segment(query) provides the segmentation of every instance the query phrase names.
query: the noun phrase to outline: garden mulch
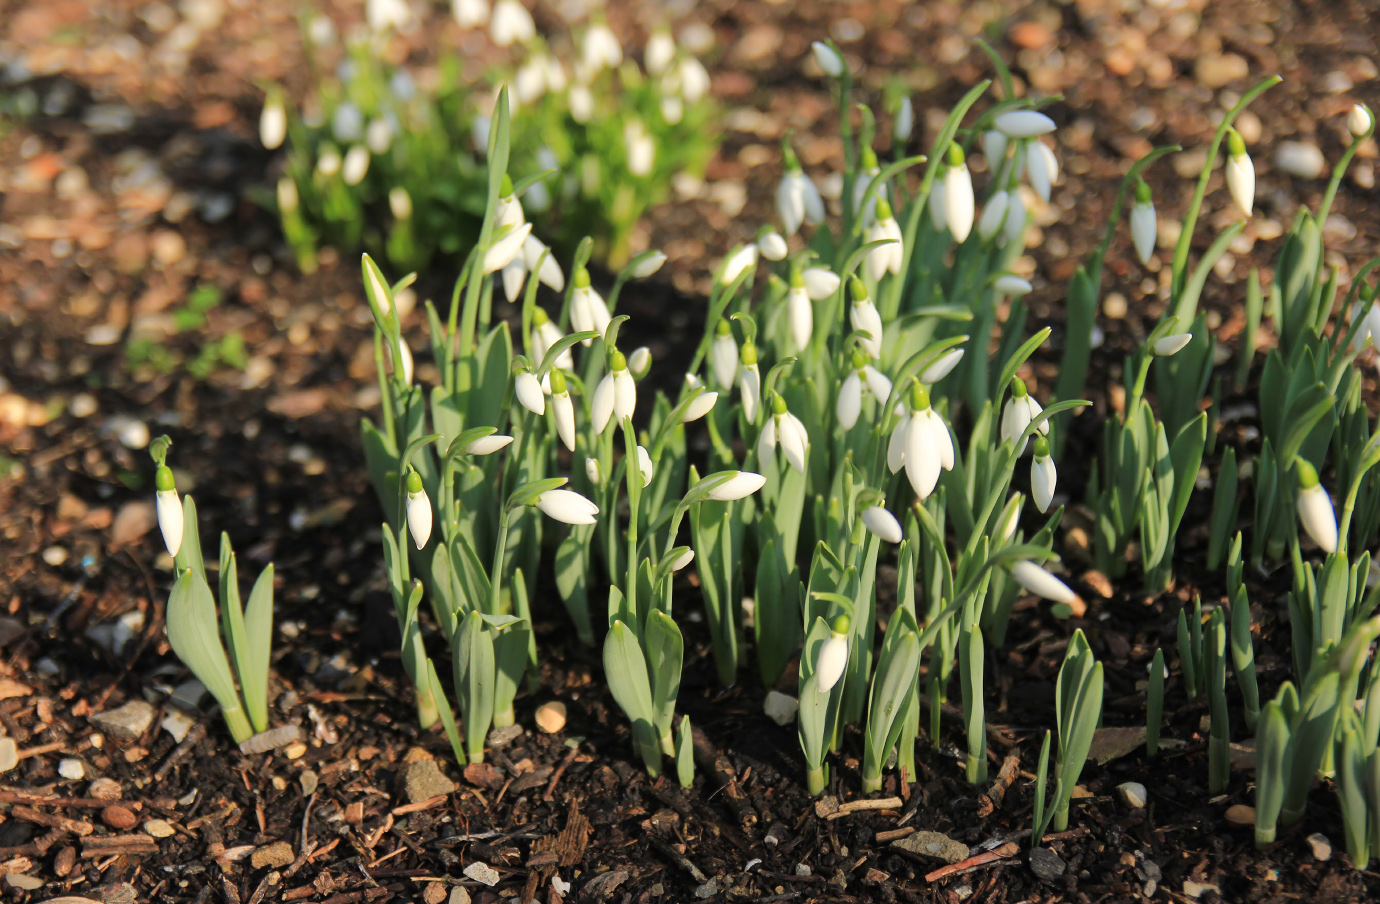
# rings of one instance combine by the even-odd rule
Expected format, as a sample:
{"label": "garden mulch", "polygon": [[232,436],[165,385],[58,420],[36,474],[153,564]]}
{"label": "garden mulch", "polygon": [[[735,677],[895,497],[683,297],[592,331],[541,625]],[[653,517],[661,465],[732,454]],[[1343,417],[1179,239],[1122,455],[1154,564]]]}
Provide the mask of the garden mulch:
{"label": "garden mulch", "polygon": [[[1219,602],[1223,584],[1202,566],[1207,493],[1198,493],[1179,542],[1177,586],[1154,599],[1088,571],[1086,512],[1071,505],[1060,545],[1089,615],[1060,622],[1032,598],[1019,604],[1006,648],[992,654],[986,677],[992,785],[974,788],[962,780],[962,719],[948,707],[939,738],[918,741],[917,777],[888,774],[878,809],[858,809],[861,737],[847,735],[825,798],[808,797],[795,732],[767,720],[750,662],[734,688],[719,687],[691,588],[678,604],[687,642],[681,706],[699,730],[695,786],[650,778],[632,760],[628,726],[602,683],[599,653],[576,644],[555,598],[536,600],[541,689],[517,698],[518,735],[494,739],[485,766],[458,767],[442,735],[416,728],[378,552],[381,514],[365,478],[357,423],[375,408],[371,329],[352,255],[327,256],[318,274],[295,273],[270,217],[254,203],[272,159],[255,142],[259,79],[279,79],[300,96],[306,84],[293,9],[269,3],[1,3],[0,62],[38,86],[46,111],[0,135],[0,512],[0,735],[14,740],[19,762],[0,775],[0,900],[397,902],[590,901],[1352,901],[1380,893],[1380,876],[1348,865],[1335,796],[1320,787],[1303,822],[1262,853],[1225,812],[1253,800],[1250,770],[1235,770],[1227,794],[1207,794],[1205,708],[1171,679],[1165,734],[1178,742],[1151,761],[1134,742],[1086,769],[1070,828],[1033,856],[1026,840],[1039,738],[1053,723],[1053,681],[1072,629],[1082,627],[1107,671],[1106,727],[1142,727],[1144,669],[1194,592]],[[1380,108],[1378,30],[1367,2],[1147,3],[1080,0],[1061,4],[703,3],[686,13],[714,30],[709,65],[730,129],[705,178],[654,209],[635,241],[671,256],[663,274],[623,295],[635,327],[669,374],[702,320],[702,294],[717,258],[770,217],[782,136],[789,131],[814,175],[837,170],[843,158],[828,96],[807,47],[831,28],[874,98],[894,77],[916,96],[918,148],[961,93],[991,71],[971,39],[987,37],[1029,87],[1055,94],[1064,177],[1021,262],[1034,276],[1031,323],[1054,322],[1054,338],[1027,369],[1038,396],[1051,386],[1059,358],[1062,287],[1098,239],[1121,173],[1151,146],[1176,142],[1188,150],[1149,173],[1163,224],[1180,212],[1219,111],[1266,73],[1285,76],[1239,123],[1260,170],[1256,215],[1208,282],[1205,303],[1219,338],[1234,347],[1249,267],[1268,267],[1299,204],[1317,205],[1325,181],[1291,176],[1274,165],[1281,141],[1309,142],[1334,161],[1345,142],[1343,114],[1356,99]],[[153,514],[146,441],[167,432],[182,490],[196,494],[205,541],[225,530],[248,571],[276,563],[279,621],[273,660],[273,722],[299,729],[274,750],[239,752],[217,719],[173,702],[192,694],[162,632],[169,574]],[[1102,346],[1093,351],[1090,409],[1077,418],[1060,485],[1077,499],[1103,416],[1116,411],[1121,361],[1162,310],[1168,268],[1140,266],[1121,237],[1107,260]],[[1380,246],[1372,144],[1362,149],[1325,228],[1330,254],[1351,273]],[[1290,675],[1280,573],[1252,579],[1252,609],[1263,694]],[[144,336],[186,361],[234,330],[243,335],[250,363],[202,378],[127,364],[128,342]],[[205,326],[179,330],[176,313],[200,285],[222,293]],[[1203,220],[1208,236],[1236,219],[1217,173]],[[616,2],[610,17],[622,36],[645,33],[650,9]],[[153,703],[125,734],[90,720],[134,701]],[[553,735],[535,728],[534,711],[549,700],[566,704],[568,723]],[[1257,418],[1249,411],[1221,437],[1248,453]],[[1131,780],[1148,788],[1147,806],[1130,810],[1115,788]],[[955,864],[931,858],[927,831],[942,834]],[[440,298],[448,278],[443,266],[422,285]],[[343,31],[361,9],[330,7]],[[407,334],[421,348],[421,317],[414,313]],[[426,59],[420,32],[403,45]],[[447,23],[439,40],[470,41]],[[1253,386],[1232,399],[1254,405]]]}

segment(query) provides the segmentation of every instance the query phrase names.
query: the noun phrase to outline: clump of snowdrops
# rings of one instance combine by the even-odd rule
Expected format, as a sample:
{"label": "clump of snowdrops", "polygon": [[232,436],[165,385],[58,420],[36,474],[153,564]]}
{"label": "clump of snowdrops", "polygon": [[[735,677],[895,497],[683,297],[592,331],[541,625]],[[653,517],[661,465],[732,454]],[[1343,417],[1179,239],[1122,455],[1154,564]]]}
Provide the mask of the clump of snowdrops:
{"label": "clump of snowdrops", "polygon": [[716,145],[707,72],[697,58],[674,41],[668,28],[658,28],[647,42],[639,68],[601,17],[561,34],[539,35],[528,11],[516,0],[455,4],[454,15],[463,29],[482,29],[507,54],[475,79],[460,54],[442,47],[434,70],[419,70],[397,59],[396,32],[424,27],[401,0],[375,0],[369,4],[368,26],[339,44],[332,23],[321,13],[306,13],[302,33],[314,84],[300,111],[288,107],[282,87],[269,85],[261,117],[261,140],[268,149],[286,146],[285,167],[274,198],[283,229],[303,271],[313,270],[322,244],[345,250],[364,248],[403,272],[459,257],[477,240],[487,196],[485,152],[499,82],[509,83],[511,136],[510,173],[529,213],[544,215],[513,266],[530,268],[547,243],[568,253],[586,233],[594,237],[596,258],[620,266],[627,261],[632,228],[649,206],[663,199],[675,173],[701,174]]}

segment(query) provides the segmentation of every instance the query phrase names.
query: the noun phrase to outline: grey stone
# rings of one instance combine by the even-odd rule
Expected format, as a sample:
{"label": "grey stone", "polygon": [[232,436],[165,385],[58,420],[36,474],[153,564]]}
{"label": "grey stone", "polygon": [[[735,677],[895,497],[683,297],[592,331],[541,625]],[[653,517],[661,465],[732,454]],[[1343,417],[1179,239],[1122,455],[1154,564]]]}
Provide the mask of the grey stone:
{"label": "grey stone", "polygon": [[410,803],[419,803],[441,795],[453,793],[459,787],[443,774],[434,760],[423,760],[405,765],[397,775],[405,796]]}
{"label": "grey stone", "polygon": [[132,700],[119,708],[92,715],[88,719],[91,724],[104,733],[120,741],[133,741],[138,739],[148,730],[156,714],[155,707],[141,700]]}
{"label": "grey stone", "polygon": [[1066,868],[1065,862],[1049,848],[1037,847],[1031,850],[1029,856],[1029,863],[1032,871],[1039,878],[1047,882],[1054,882],[1062,876]]}
{"label": "grey stone", "polygon": [[898,852],[922,859],[937,860],[948,863],[955,863],[965,859],[970,855],[968,846],[941,833],[929,831],[922,831],[891,842],[890,847]]}

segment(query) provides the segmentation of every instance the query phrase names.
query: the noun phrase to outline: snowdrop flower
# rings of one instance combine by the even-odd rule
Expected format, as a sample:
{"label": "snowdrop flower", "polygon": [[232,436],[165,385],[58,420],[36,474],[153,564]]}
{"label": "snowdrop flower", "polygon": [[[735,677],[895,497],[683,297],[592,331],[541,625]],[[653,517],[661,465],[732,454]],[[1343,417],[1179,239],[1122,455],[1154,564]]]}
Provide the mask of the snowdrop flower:
{"label": "snowdrop flower", "polygon": [[1057,181],[1059,170],[1057,159],[1050,148],[1039,140],[1030,140],[1027,147],[1026,165],[1031,185],[1043,202],[1049,202],[1052,185]]}
{"label": "snowdrop flower", "polygon": [[914,120],[914,111],[913,104],[909,96],[901,98],[896,114],[893,126],[893,135],[894,143],[903,145],[909,141],[913,130]]}
{"label": "snowdrop flower", "polygon": [[396,362],[395,369],[402,377],[404,383],[411,385],[414,369],[413,357],[409,347],[400,336],[396,344]]}
{"label": "snowdrop flower", "polygon": [[165,544],[170,556],[175,557],[180,549],[184,532],[184,512],[182,503],[176,491],[173,473],[166,465],[159,465],[155,477],[157,518]]}
{"label": "snowdrop flower", "polygon": [[342,178],[345,184],[353,186],[362,182],[368,171],[371,157],[366,147],[360,145],[353,145],[345,156],[342,167]]}
{"label": "snowdrop flower", "polygon": [[652,173],[655,157],[655,144],[640,120],[633,119],[626,123],[624,129],[624,140],[627,151],[628,169],[633,176],[646,177]]}
{"label": "snowdrop flower", "polygon": [[393,214],[393,219],[410,219],[413,214],[413,196],[407,194],[407,189],[400,185],[388,191],[388,211]]}
{"label": "snowdrop flower", "polygon": [[598,459],[590,457],[585,460],[585,470],[588,480],[596,487],[602,485],[602,469]]}
{"label": "snowdrop flower", "polygon": [[500,195],[495,208],[495,216],[494,227],[496,231],[501,229],[518,226],[525,222],[525,217],[520,200],[515,196],[513,184],[510,177],[505,173],[502,178],[500,186]]}
{"label": "snowdrop flower", "polygon": [[633,278],[641,279],[649,277],[659,271],[667,259],[667,255],[660,250],[655,250],[638,263],[633,269],[632,274]]}
{"label": "snowdrop flower", "polygon": [[721,285],[730,285],[743,273],[755,267],[758,261],[758,249],[755,243],[737,247],[726,257],[721,268],[721,273],[719,281]]}
{"label": "snowdrop flower", "polygon": [[967,237],[973,225],[975,206],[971,176],[965,162],[963,151],[957,143],[951,143],[947,155],[948,166],[944,175],[943,199],[946,224],[957,242],[962,243]]}
{"label": "snowdrop flower", "polygon": [[1012,575],[1023,588],[1027,591],[1055,602],[1064,603],[1072,606],[1081,605],[1081,601],[1073,591],[1058,578],[1047,570],[1031,561],[1026,560],[1015,563],[1011,569]]}
{"label": "snowdrop flower", "polygon": [[1148,265],[1155,248],[1157,232],[1157,219],[1149,185],[1142,179],[1138,179],[1135,189],[1135,201],[1130,213],[1130,227],[1137,256],[1143,265]]}
{"label": "snowdrop flower", "polygon": [[875,222],[878,199],[889,199],[885,182],[879,183],[876,189],[869,195],[868,189],[873,179],[881,173],[874,149],[865,146],[862,151],[861,167],[853,187],[853,211],[864,227],[869,227]]}
{"label": "snowdrop flower", "polygon": [[804,172],[797,156],[789,144],[783,143],[785,171],[776,193],[776,206],[786,235],[794,235],[803,223],[817,224],[825,218],[823,202],[817,187]]}
{"label": "snowdrop flower", "polygon": [[634,350],[628,357],[628,366],[635,379],[640,380],[645,377],[652,363],[652,356],[649,347],[643,346]]}
{"label": "snowdrop flower", "polygon": [[330,146],[326,146],[321,152],[317,162],[317,171],[319,175],[327,179],[332,178],[339,173],[341,166],[341,157],[337,150]]}
{"label": "snowdrop flower", "polygon": [[865,263],[869,278],[875,283],[886,273],[899,274],[903,263],[904,253],[902,242],[902,235],[899,225],[892,215],[891,207],[886,200],[882,198],[876,205],[877,220],[867,233],[867,241],[890,240],[889,244],[878,247],[869,253]]}
{"label": "snowdrop flower", "polygon": [[807,348],[812,336],[813,324],[813,308],[811,299],[801,272],[793,267],[791,273],[791,284],[786,296],[787,316],[788,323],[797,353],[803,352]]}
{"label": "snowdrop flower", "polygon": [[1362,104],[1355,104],[1349,113],[1346,120],[1347,127],[1352,136],[1358,139],[1367,135],[1374,126],[1374,118],[1369,108]]}
{"label": "snowdrop flower", "polygon": [[822,300],[831,296],[838,290],[841,280],[839,276],[826,268],[821,267],[805,268],[802,274],[803,282],[807,293],[812,300]]}
{"label": "snowdrop flower", "polygon": [[997,191],[990,197],[977,224],[978,233],[984,241],[990,240],[999,230],[1002,226],[1007,214],[1009,203],[1009,193],[1005,191]]}
{"label": "snowdrop flower", "polygon": [[757,451],[759,461],[763,461],[772,456],[778,444],[791,467],[799,473],[804,473],[806,452],[809,442],[808,434],[802,422],[788,411],[784,399],[773,392],[772,399],[772,415],[768,417],[759,435]]}
{"label": "snowdrop flower", "polygon": [[1055,129],[1055,123],[1046,115],[1033,110],[1015,110],[997,115],[994,119],[994,124],[997,130],[1008,138],[1019,139],[1031,138],[1051,132]]}
{"label": "snowdrop flower", "polygon": [[686,56],[681,59],[678,69],[681,95],[687,103],[694,104],[700,100],[708,93],[710,86],[710,76],[701,62],[693,56]]}
{"label": "snowdrop flower", "polygon": [[647,73],[655,77],[660,76],[668,71],[676,53],[676,47],[670,31],[663,27],[655,30],[649,37],[644,52],[644,65]]}
{"label": "snowdrop flower", "polygon": [[511,444],[514,438],[509,435],[491,434],[474,440],[464,447],[463,453],[469,455],[484,456],[495,453]]}
{"label": "snowdrop flower", "polygon": [[725,319],[720,321],[716,329],[716,335],[711,345],[710,356],[711,373],[720,389],[727,391],[732,389],[737,381],[739,358],[739,352],[728,321]]}
{"label": "snowdrop flower", "polygon": [[836,618],[831,627],[831,635],[821,646],[816,663],[814,677],[820,692],[827,693],[836,685],[842,676],[847,664],[849,645],[848,635],[850,624],[848,617],[841,615]]}
{"label": "snowdrop flower", "polygon": [[1011,191],[1008,197],[1008,208],[1004,220],[1003,235],[1007,243],[1020,241],[1026,227],[1026,210],[1023,198],[1019,191]]}
{"label": "snowdrop flower", "polygon": [[622,64],[623,56],[622,47],[605,21],[595,21],[585,33],[581,48],[581,60],[586,70],[591,73],[596,73],[604,68],[615,69]]}
{"label": "snowdrop flower", "polygon": [[653,479],[654,469],[653,463],[647,450],[644,446],[638,445],[636,448],[637,466],[643,488],[647,487]]}
{"label": "snowdrop flower", "polygon": [[1338,548],[1338,530],[1331,500],[1327,492],[1321,485],[1315,468],[1306,459],[1298,458],[1295,463],[1298,474],[1299,492],[1296,506],[1300,522],[1310,538],[1327,554],[1336,553]]}
{"label": "snowdrop flower", "polygon": [[984,155],[992,172],[997,174],[1006,158],[1007,136],[996,129],[985,132],[980,138]]}
{"label": "snowdrop flower", "polygon": [[530,14],[518,0],[497,0],[494,6],[490,23],[491,38],[498,47],[507,47],[514,43],[527,43],[535,37],[535,24]]}
{"label": "snowdrop flower", "polygon": [[381,155],[387,152],[391,146],[393,135],[392,127],[386,118],[376,118],[370,122],[365,134],[365,143],[371,154]]}
{"label": "snowdrop flower", "polygon": [[296,210],[299,204],[299,195],[295,184],[290,177],[282,177],[277,184],[277,200],[280,212],[289,213]]}
{"label": "snowdrop flower", "polygon": [[1009,541],[1015,534],[1019,526],[1020,516],[1024,501],[1023,495],[1019,493],[1013,493],[1006,506],[1001,513],[996,525],[995,536],[999,536],[1004,541]]}
{"label": "snowdrop flower", "polygon": [[[611,319],[606,303],[590,286],[590,279],[586,269],[582,267],[575,271],[570,313],[572,325],[577,332],[594,331],[602,336],[606,331]],[[592,340],[586,338],[582,344],[587,347],[591,345]]]}
{"label": "snowdrop flower", "polygon": [[931,189],[926,205],[932,228],[937,232],[945,232],[948,228],[947,219],[945,211],[945,204],[944,181],[942,177],[932,183]]}
{"label": "snowdrop flower", "polygon": [[838,78],[844,73],[845,65],[842,57],[832,46],[820,41],[814,41],[811,46],[814,58],[820,67],[829,77]]}
{"label": "snowdrop flower", "polygon": [[784,238],[774,230],[766,229],[758,236],[757,245],[761,256],[771,261],[779,261],[784,259],[788,253],[788,247]]}
{"label": "snowdrop flower", "polygon": [[576,439],[573,401],[569,394],[563,372],[556,370],[549,375],[552,395],[552,408],[559,438],[569,451],[574,451]]}
{"label": "snowdrop flower", "polygon": [[577,493],[567,489],[554,489],[543,493],[534,504],[544,513],[555,520],[574,525],[594,524],[599,513],[599,509],[594,503]]}
{"label": "snowdrop flower", "polygon": [[1041,513],[1046,513],[1052,500],[1057,481],[1057,472],[1051,456],[1048,441],[1043,435],[1036,435],[1030,475],[1033,500]]}
{"label": "snowdrop flower", "polygon": [[902,413],[897,418],[888,443],[887,454],[887,469],[892,474],[897,474],[905,464],[905,448],[911,413],[908,409],[903,409]]}
{"label": "snowdrop flower", "polygon": [[261,113],[260,124],[260,136],[263,146],[269,150],[274,150],[282,144],[286,136],[287,130],[287,118],[281,97],[275,92],[270,93]]}
{"label": "snowdrop flower", "polygon": [[694,559],[695,555],[693,549],[685,547],[683,552],[679,555],[671,562],[670,566],[671,572],[678,572],[688,566]]}
{"label": "snowdrop flower", "polygon": [[1359,304],[1353,307],[1352,314],[1352,321],[1363,317],[1363,323],[1359,328],[1352,342],[1352,349],[1358,353],[1364,349],[1368,341],[1380,347],[1380,306],[1373,302],[1366,308]]}
{"label": "snowdrop flower", "polygon": [[336,140],[342,143],[347,143],[357,141],[362,138],[365,126],[363,113],[352,103],[347,102],[338,105],[333,113],[331,131]]}
{"label": "snowdrop flower", "polygon": [[542,55],[536,55],[525,64],[519,68],[513,79],[513,90],[519,102],[525,105],[532,103],[540,98],[546,90],[546,65]]}
{"label": "snowdrop flower", "polygon": [[866,528],[882,540],[889,543],[896,544],[900,543],[904,537],[902,526],[896,517],[885,508],[880,505],[873,505],[863,511],[861,518]]}
{"label": "snowdrop flower", "polygon": [[408,528],[417,549],[422,549],[428,541],[432,529],[433,512],[430,500],[424,489],[420,475],[414,470],[410,470],[407,477],[406,486],[407,494],[406,517]]}
{"label": "snowdrop flower", "polygon": [[523,369],[515,378],[515,396],[522,405],[534,414],[542,416],[545,412],[545,400],[543,390],[540,382],[532,372]]}
{"label": "snowdrop flower", "polygon": [[565,286],[564,274],[552,253],[546,253],[543,259],[543,253],[549,251],[548,247],[534,236],[528,235],[523,244],[523,258],[525,269],[529,272],[535,271],[540,282],[558,292],[563,291]]}
{"label": "snowdrop flower", "polygon": [[850,323],[854,330],[866,332],[869,337],[860,341],[861,348],[872,358],[880,359],[882,346],[883,328],[880,316],[863,283],[854,276],[849,287],[852,298],[849,311]]}
{"label": "snowdrop flower", "polygon": [[1231,197],[1238,207],[1249,217],[1252,213],[1255,190],[1255,173],[1252,161],[1246,152],[1244,141],[1236,130],[1229,128],[1227,137],[1228,155],[1225,171],[1225,178]]}
{"label": "snowdrop flower", "polygon": [[483,260],[483,273],[487,274],[499,271],[510,264],[522,250],[525,241],[532,231],[532,224],[525,222],[517,226],[510,226],[503,230],[496,230]]}
{"label": "snowdrop flower", "polygon": [[400,30],[404,30],[410,25],[412,16],[409,8],[405,0],[368,0],[366,7],[366,18],[369,28],[377,34],[391,27]]}
{"label": "snowdrop flower", "polygon": [[461,28],[469,28],[481,25],[488,21],[490,10],[487,0],[452,0],[452,15]]}
{"label": "snowdrop flower", "polygon": [[931,408],[928,390],[923,384],[917,383],[912,391],[912,412],[908,420],[905,439],[904,462],[907,477],[920,500],[925,500],[935,489],[941,470],[951,470],[955,463],[952,439],[941,417]]}
{"label": "snowdrop flower", "polygon": [[[533,322],[534,327],[533,344],[534,357],[539,362],[543,360],[550,349],[564,336],[542,307],[534,307]],[[573,356],[568,348],[557,356],[554,366],[559,369],[573,370]]]}
{"label": "snowdrop flower", "polygon": [[[1032,421],[1042,413],[1042,408],[1029,394],[1025,382],[1018,377],[1013,377],[1011,386],[1012,392],[1011,398],[1007,401],[1003,414],[1000,435],[1003,442],[1009,441],[1014,443],[1019,440]],[[1043,421],[1037,429],[1039,434],[1048,435],[1048,421]],[[1026,446],[1023,441],[1017,453],[1018,457],[1024,453]]]}
{"label": "snowdrop flower", "polygon": [[660,101],[660,108],[663,120],[670,125],[676,125],[682,121],[684,113],[684,104],[680,98],[664,94]]}
{"label": "snowdrop flower", "polygon": [[920,374],[919,381],[927,385],[932,385],[938,382],[948,375],[958,364],[963,358],[965,350],[961,348],[949,350]]}
{"label": "snowdrop flower", "polygon": [[743,344],[740,354],[738,380],[743,414],[748,422],[755,424],[760,399],[761,379],[755,345],[749,340]]}
{"label": "snowdrop flower", "polygon": [[707,499],[715,501],[735,501],[757,492],[765,483],[766,478],[760,474],[744,471],[734,471],[733,476],[708,491]]}
{"label": "snowdrop flower", "polygon": [[1010,296],[1021,296],[1029,293],[1034,288],[1030,282],[1013,274],[1005,274],[1000,276],[994,281],[993,286],[999,293]]}
{"label": "snowdrop flower", "polygon": [[685,378],[689,391],[700,389],[702,390],[687,407],[682,416],[682,423],[687,423],[704,417],[715,406],[719,393],[705,390],[703,384],[694,374],[686,373]]}
{"label": "snowdrop flower", "polygon": [[609,372],[604,376],[596,390],[591,403],[591,418],[597,434],[602,434],[608,425],[611,415],[620,423],[633,415],[636,403],[636,384],[627,367],[626,357],[614,348],[608,355]]}
{"label": "snowdrop flower", "polygon": [[1152,354],[1158,357],[1168,357],[1176,354],[1188,345],[1193,337],[1191,333],[1170,334],[1157,340],[1152,347]]}
{"label": "snowdrop flower", "polygon": [[855,348],[852,358],[852,368],[840,387],[836,403],[835,414],[841,426],[846,430],[852,429],[859,417],[864,396],[871,395],[877,399],[878,404],[884,404],[891,393],[892,387],[891,381],[868,362],[869,358],[861,348]]}
{"label": "snowdrop flower", "polygon": [[588,123],[593,116],[594,102],[593,94],[587,85],[578,83],[571,86],[566,99],[573,119],[579,123]]}

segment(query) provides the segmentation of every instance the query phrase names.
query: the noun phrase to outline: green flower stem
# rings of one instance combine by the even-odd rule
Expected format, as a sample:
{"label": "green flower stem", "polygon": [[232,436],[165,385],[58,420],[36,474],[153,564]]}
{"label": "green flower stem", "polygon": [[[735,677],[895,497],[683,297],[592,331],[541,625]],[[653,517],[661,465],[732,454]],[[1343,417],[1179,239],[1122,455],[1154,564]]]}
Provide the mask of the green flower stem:
{"label": "green flower stem", "polygon": [[503,561],[506,550],[510,518],[513,510],[510,506],[505,505],[500,515],[493,561],[490,571],[490,591],[486,614],[499,614],[501,610],[501,589],[503,573]]}
{"label": "green flower stem", "polygon": [[1327,189],[1319,206],[1316,220],[1320,230],[1326,221],[1341,181],[1350,162],[1355,155],[1361,143],[1375,132],[1375,123],[1373,117],[1371,127],[1364,135],[1357,137],[1353,136],[1352,140],[1344,153],[1333,169]]}
{"label": "green flower stem", "polygon": [[1090,272],[1095,293],[1100,289],[1102,268],[1118,225],[1120,221],[1126,195],[1145,169],[1159,157],[1169,153],[1183,151],[1180,145],[1168,145],[1156,148],[1134,163],[1122,180],[1100,245],[1092,260]]}
{"label": "green flower stem", "polygon": [[[629,503],[629,523],[626,540],[627,567],[624,591],[629,611],[637,613],[637,579],[638,561],[637,554],[638,516],[642,487],[636,437],[631,419],[624,419],[621,424],[625,442],[624,474]],[[674,755],[673,747],[668,753]]]}

